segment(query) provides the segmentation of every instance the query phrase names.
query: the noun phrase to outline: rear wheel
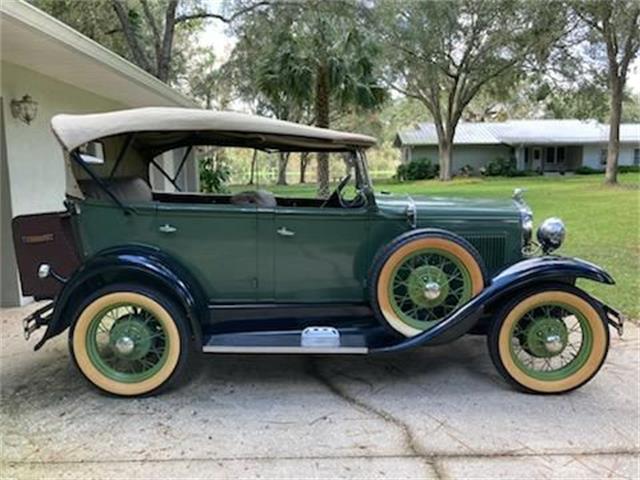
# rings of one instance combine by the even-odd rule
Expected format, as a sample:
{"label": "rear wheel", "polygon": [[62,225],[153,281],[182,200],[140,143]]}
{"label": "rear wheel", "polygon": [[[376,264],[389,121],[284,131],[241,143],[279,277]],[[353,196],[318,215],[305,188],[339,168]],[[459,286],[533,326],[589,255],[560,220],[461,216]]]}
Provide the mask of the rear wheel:
{"label": "rear wheel", "polygon": [[580,290],[570,285],[559,284],[539,287],[525,292],[517,297],[503,309],[494,323],[488,337],[488,345],[492,360],[499,372],[511,383],[523,390],[536,393],[563,393],[579,387],[588,382],[601,368],[608,350],[609,336],[605,317],[599,306]]}
{"label": "rear wheel", "polygon": [[70,333],[70,346],[75,363],[84,376],[96,387],[111,394],[126,396],[144,395],[156,392],[177,378],[181,369],[186,363],[191,349],[189,333],[181,310],[169,299],[158,292],[135,285],[113,285],[99,291],[91,297],[79,308]]}
{"label": "rear wheel", "polygon": [[410,234],[391,243],[377,260],[375,269],[372,296],[374,303],[374,309],[382,321],[396,332],[408,337],[416,335],[433,327],[482,291],[484,284],[484,273],[479,256],[473,247],[461,238],[448,233],[431,231]]}

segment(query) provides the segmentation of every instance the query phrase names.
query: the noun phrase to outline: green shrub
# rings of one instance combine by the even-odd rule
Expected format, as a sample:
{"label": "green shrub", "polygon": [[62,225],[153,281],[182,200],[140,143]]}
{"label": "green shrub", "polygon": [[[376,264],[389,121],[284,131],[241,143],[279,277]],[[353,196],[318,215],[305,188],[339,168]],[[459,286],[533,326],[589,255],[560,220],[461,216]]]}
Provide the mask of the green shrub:
{"label": "green shrub", "polygon": [[580,166],[575,170],[575,174],[580,175],[585,175],[602,174],[604,171],[600,169],[595,169],[591,167],[587,166]]}
{"label": "green shrub", "polygon": [[433,163],[428,159],[425,158],[421,159],[416,159],[406,164],[401,164],[397,169],[396,178],[401,181],[408,181],[432,179],[438,176],[439,170],[439,165]]}
{"label": "green shrub", "polygon": [[207,157],[200,160],[199,165],[200,190],[205,193],[226,193],[227,190],[225,184],[230,180],[230,169],[224,162],[219,159],[216,162],[213,157]]}
{"label": "green shrub", "polygon": [[517,170],[514,162],[503,158],[497,158],[490,162],[483,170],[483,175],[488,176],[504,176],[506,177],[515,176]]}
{"label": "green shrub", "polygon": [[458,176],[463,177],[469,177],[474,175],[474,168],[472,165],[468,164],[459,169]]}
{"label": "green shrub", "polygon": [[618,172],[621,173],[639,173],[640,171],[640,165],[630,165],[626,166],[619,166],[618,168]]}

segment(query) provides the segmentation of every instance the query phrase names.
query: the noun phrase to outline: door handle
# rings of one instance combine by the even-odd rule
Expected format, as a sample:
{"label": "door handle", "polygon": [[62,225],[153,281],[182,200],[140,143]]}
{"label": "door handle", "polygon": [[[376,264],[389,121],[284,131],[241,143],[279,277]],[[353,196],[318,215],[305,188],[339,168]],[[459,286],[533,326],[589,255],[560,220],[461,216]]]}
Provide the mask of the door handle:
{"label": "door handle", "polygon": [[277,231],[278,235],[286,237],[293,237],[295,234],[295,232],[289,230],[285,227],[280,227]]}
{"label": "door handle", "polygon": [[169,224],[165,224],[159,227],[159,231],[166,234],[173,233],[177,231],[177,228]]}

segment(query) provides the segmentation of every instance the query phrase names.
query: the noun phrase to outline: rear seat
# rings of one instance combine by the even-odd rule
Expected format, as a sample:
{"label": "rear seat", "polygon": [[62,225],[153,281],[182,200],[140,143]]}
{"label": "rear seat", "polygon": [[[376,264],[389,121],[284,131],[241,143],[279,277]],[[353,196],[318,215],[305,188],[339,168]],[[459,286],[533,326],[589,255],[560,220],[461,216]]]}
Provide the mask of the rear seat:
{"label": "rear seat", "polygon": [[[110,180],[104,179],[103,182],[116,197],[123,202],[148,202],[152,201],[152,190],[146,181],[139,177],[125,177],[121,178],[114,178]],[[110,200],[109,196],[101,187],[101,186],[92,180],[80,180],[78,183],[84,195],[88,198],[103,200]]]}

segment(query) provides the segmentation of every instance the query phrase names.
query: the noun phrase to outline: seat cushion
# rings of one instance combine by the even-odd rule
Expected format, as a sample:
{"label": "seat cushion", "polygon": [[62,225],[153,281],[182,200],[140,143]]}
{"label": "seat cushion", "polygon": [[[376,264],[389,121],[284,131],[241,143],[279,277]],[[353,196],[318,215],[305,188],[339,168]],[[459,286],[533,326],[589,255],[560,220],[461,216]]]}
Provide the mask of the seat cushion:
{"label": "seat cushion", "polygon": [[[114,195],[122,202],[148,202],[152,201],[152,191],[149,185],[144,179],[137,177],[124,177],[122,178],[116,178],[109,180],[104,180],[105,184]],[[101,187],[101,186],[92,180],[80,180],[79,185],[85,196],[88,198],[103,200],[110,200],[109,196]]]}
{"label": "seat cushion", "polygon": [[240,205],[255,205],[259,207],[270,208],[276,207],[277,203],[274,195],[270,192],[263,190],[259,190],[255,191],[246,191],[233,195],[230,200],[231,204]]}

